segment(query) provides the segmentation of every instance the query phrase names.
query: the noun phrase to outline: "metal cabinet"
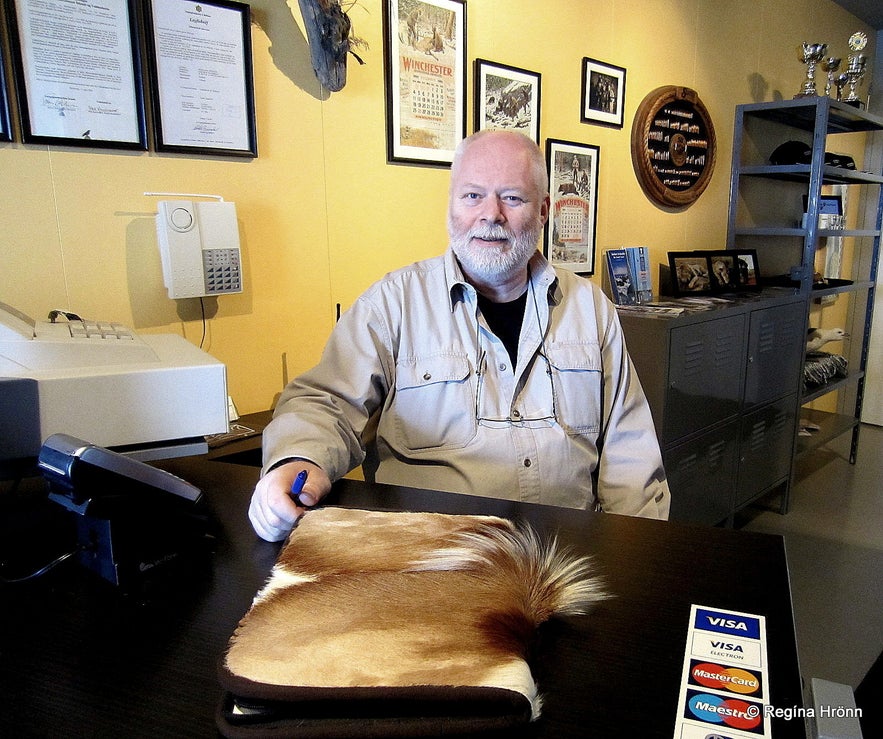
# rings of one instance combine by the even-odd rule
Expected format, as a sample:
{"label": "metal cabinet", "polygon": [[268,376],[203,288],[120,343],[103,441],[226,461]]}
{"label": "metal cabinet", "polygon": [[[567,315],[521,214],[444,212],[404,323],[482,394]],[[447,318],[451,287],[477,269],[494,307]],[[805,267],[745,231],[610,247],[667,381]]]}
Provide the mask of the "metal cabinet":
{"label": "metal cabinet", "polygon": [[735,511],[774,489],[782,489],[784,505],[789,491],[796,429],[798,396],[804,345],[802,335],[805,310],[803,299],[791,289],[770,289],[758,294],[734,297],[710,310],[673,316],[659,316],[631,310],[619,311],[627,346],[650,403],[672,495],[671,519],[711,524],[731,523]]}

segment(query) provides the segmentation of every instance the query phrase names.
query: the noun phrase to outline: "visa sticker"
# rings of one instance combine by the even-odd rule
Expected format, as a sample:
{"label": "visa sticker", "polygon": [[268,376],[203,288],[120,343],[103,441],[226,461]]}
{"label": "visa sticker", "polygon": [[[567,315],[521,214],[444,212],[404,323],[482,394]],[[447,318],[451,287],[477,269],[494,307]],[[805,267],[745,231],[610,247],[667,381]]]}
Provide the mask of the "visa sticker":
{"label": "visa sticker", "polygon": [[755,639],[760,638],[760,623],[758,618],[745,615],[736,615],[731,612],[722,612],[699,608],[696,611],[694,627],[702,630]]}

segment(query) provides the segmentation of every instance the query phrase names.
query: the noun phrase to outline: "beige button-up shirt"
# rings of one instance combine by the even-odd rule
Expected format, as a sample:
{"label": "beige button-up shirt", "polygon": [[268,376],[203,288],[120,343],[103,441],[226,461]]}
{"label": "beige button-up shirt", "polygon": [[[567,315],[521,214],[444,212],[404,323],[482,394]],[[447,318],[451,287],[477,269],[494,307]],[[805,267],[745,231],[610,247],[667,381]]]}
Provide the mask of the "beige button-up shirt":
{"label": "beige button-up shirt", "polygon": [[367,479],[386,483],[578,508],[596,507],[610,512],[667,519],[670,499],[652,419],[641,385],[627,354],[615,308],[594,284],[566,270],[556,271],[539,252],[531,259],[528,292],[515,367],[501,341],[492,333],[478,309],[476,290],[466,281],[450,249],[445,254],[392,272],[368,289],[339,320],[316,367],[292,381],[283,392],[264,436],[264,469],[296,456],[319,464],[334,481],[361,463]]}

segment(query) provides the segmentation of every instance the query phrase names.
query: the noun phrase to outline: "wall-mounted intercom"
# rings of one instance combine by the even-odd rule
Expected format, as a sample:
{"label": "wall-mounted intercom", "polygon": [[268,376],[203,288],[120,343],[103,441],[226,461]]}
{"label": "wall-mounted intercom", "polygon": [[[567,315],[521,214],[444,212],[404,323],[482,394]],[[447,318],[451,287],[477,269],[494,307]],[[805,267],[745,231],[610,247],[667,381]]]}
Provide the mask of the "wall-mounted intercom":
{"label": "wall-mounted intercom", "polygon": [[[214,202],[185,199],[165,200],[159,202],[156,224],[164,281],[169,297],[173,299],[210,296],[242,292],[241,253],[235,203],[225,201],[219,196],[200,196],[219,198]],[[144,193],[149,194],[173,194],[169,193]]]}

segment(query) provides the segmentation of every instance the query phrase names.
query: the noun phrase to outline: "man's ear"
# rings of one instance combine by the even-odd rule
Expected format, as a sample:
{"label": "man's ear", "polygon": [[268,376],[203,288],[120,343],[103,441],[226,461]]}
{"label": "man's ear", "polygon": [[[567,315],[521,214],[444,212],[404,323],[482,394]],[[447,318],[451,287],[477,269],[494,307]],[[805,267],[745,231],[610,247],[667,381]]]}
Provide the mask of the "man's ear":
{"label": "man's ear", "polygon": [[540,215],[544,226],[547,222],[549,217],[550,209],[550,196],[546,195],[543,199],[541,206]]}

